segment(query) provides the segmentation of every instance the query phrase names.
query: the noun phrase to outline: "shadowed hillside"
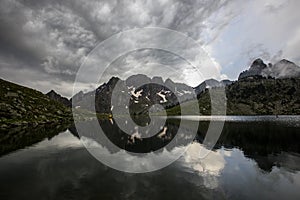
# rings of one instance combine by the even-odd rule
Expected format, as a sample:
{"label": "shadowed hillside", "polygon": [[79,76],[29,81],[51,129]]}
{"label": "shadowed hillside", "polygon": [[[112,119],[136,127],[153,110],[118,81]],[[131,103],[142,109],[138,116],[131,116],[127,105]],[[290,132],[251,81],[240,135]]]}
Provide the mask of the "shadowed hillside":
{"label": "shadowed hillside", "polygon": [[10,126],[29,125],[36,125],[46,123],[60,123],[72,120],[71,114],[71,110],[62,104],[56,101],[50,99],[49,97],[38,91],[25,87],[0,79],[1,86],[0,87],[0,101],[1,125],[1,129],[5,129]]}

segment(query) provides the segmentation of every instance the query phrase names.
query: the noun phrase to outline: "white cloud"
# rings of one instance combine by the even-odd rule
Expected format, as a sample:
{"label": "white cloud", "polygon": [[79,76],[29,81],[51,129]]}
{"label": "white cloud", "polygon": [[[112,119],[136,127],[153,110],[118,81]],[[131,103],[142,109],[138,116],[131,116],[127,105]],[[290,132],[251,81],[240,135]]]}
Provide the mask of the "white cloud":
{"label": "white cloud", "polygon": [[299,1],[292,0],[288,1],[266,1],[254,0],[256,1],[243,2],[243,4],[233,4],[243,11],[238,13],[234,19],[219,33],[215,43],[209,44],[209,48],[213,57],[220,63],[223,68],[223,73],[225,73],[231,78],[236,78],[240,72],[249,66],[253,59],[260,57],[267,61],[274,61],[280,59],[284,56],[286,58],[299,63],[299,56],[295,55],[297,51],[297,45],[298,30],[300,26],[298,20],[300,16],[299,12],[297,11],[300,5]]}

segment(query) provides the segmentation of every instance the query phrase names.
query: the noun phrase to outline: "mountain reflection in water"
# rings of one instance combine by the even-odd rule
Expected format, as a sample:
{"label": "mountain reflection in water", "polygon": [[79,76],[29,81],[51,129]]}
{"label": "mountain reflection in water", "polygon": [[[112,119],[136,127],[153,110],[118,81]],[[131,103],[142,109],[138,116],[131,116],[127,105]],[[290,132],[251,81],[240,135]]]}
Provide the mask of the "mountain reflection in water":
{"label": "mountain reflection in water", "polygon": [[[300,175],[300,158],[299,127],[286,123],[268,121],[259,123],[250,121],[238,122],[234,121],[226,122],[222,133],[214,150],[205,159],[199,159],[198,154],[209,122],[201,121],[196,139],[193,143],[188,144],[182,143],[182,148],[188,145],[188,149],[181,158],[166,168],[154,172],[142,174],[133,174],[116,171],[102,164],[92,157],[83,146],[74,128],[57,127],[39,128],[38,132],[27,130],[12,132],[5,137],[1,135],[2,156],[0,160],[0,199],[17,199],[21,198],[32,199],[44,198],[49,199],[176,199],[251,199],[255,198],[264,199],[299,199]],[[178,128],[178,120],[169,120],[166,124],[166,135],[172,135]],[[118,133],[114,123],[104,120],[102,128],[107,128],[107,132],[117,137]],[[124,147],[132,151],[141,149],[140,145],[136,146],[132,144]],[[186,126],[184,132],[179,134],[191,134]],[[25,142],[14,143],[18,138],[22,138]],[[107,151],[108,154],[121,154],[117,151],[112,152]],[[160,152],[168,156],[168,152],[174,149]],[[47,138],[40,142],[42,134]],[[110,137],[117,142],[126,142]],[[190,123],[199,123],[197,120]],[[132,167],[136,167],[133,162]]]}

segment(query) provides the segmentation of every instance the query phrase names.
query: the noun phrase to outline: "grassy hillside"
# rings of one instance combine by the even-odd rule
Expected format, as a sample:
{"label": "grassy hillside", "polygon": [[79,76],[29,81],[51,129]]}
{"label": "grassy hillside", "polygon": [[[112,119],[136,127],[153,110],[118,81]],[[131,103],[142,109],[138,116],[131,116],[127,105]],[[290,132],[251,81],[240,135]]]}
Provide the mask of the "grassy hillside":
{"label": "grassy hillside", "polygon": [[[237,81],[225,88],[227,100],[227,109],[226,111],[227,115],[300,115],[300,79],[276,79],[254,78],[252,79],[246,79]],[[198,102],[200,113],[203,115],[210,115],[211,105],[209,91],[207,90],[200,95],[199,96]],[[180,108],[185,110],[188,114],[194,115],[198,115],[193,107],[194,102],[185,102],[180,107],[176,106],[167,110],[170,115],[176,115],[180,114]],[[216,93],[221,90],[217,88],[212,89]],[[216,98],[216,100],[223,101],[220,99]]]}
{"label": "grassy hillside", "polygon": [[1,129],[5,129],[11,126],[26,125],[36,125],[44,123],[60,123],[72,120],[71,114],[71,110],[62,104],[53,100],[49,99],[49,97],[38,91],[25,87],[0,79],[0,111],[1,117],[0,119]]}
{"label": "grassy hillside", "polygon": [[228,100],[227,114],[239,114],[246,115],[244,114],[271,115],[300,115],[300,79],[290,78],[292,79],[258,79],[242,80],[238,81],[231,85],[226,88],[226,93]]}

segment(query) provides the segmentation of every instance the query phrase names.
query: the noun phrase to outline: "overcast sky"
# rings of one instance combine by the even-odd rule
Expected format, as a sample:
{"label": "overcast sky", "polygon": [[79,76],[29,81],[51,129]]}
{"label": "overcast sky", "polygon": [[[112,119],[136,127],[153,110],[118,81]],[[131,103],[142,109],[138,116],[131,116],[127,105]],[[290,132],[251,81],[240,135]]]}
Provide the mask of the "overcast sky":
{"label": "overcast sky", "polygon": [[[100,42],[119,32],[135,28],[152,27],[160,27],[175,30],[183,33],[197,41],[208,53],[220,72],[215,78],[223,78],[236,79],[241,71],[248,68],[253,59],[260,57],[267,62],[274,62],[284,57],[300,65],[300,11],[300,0],[254,0],[250,1],[238,0],[184,0],[180,1],[168,0],[148,0],[126,1],[104,0],[100,1],[86,0],[0,0],[0,70],[2,78],[34,88],[44,92],[54,89],[63,95],[70,97],[72,93],[73,82],[80,65],[92,49]],[[112,72],[131,61],[135,66],[141,62],[149,61],[149,57],[166,57],[166,54],[148,51],[134,52],[114,62],[116,68]],[[187,84],[194,85],[201,81],[191,76],[191,81]],[[130,75],[130,67],[126,66],[126,73],[121,72],[123,76]],[[167,77],[169,73],[161,71],[160,75]],[[151,59],[157,61],[164,59]],[[183,63],[182,68],[187,68]]]}

